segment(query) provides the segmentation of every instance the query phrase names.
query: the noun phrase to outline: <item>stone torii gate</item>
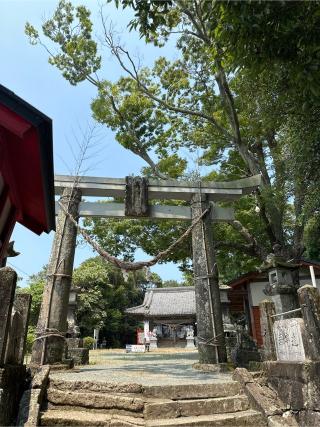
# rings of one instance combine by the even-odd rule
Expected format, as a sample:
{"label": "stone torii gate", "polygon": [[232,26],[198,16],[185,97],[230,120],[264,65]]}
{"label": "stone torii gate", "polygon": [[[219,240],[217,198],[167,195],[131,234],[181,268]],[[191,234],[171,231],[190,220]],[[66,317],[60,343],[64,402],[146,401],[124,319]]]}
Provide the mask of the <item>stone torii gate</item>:
{"label": "stone torii gate", "polygon": [[[37,328],[37,338],[33,346],[32,363],[39,364],[54,364],[63,362],[65,351],[65,336],[67,329],[67,317],[69,293],[71,284],[76,241],[77,228],[66,212],[78,221],[79,217],[87,217],[122,218],[126,217],[139,218],[189,220],[194,220],[200,217],[206,209],[210,208],[209,212],[198,221],[192,230],[193,266],[194,272],[199,360],[202,363],[223,363],[227,360],[224,336],[218,279],[215,259],[212,226],[212,222],[230,221],[234,219],[233,208],[226,208],[216,205],[221,201],[234,201],[258,188],[261,181],[260,175],[229,182],[199,182],[147,180],[139,177],[128,177],[124,179],[87,177],[77,177],[59,175],[55,176],[55,194],[61,196],[60,200],[63,210],[56,203],[56,212],[58,212],[57,228],[53,243],[48,269],[47,281],[44,291]],[[124,198],[125,203],[113,203],[81,202],[82,196],[103,198],[110,197]],[[148,205],[150,199],[163,200],[181,200],[189,202],[191,206]]]}

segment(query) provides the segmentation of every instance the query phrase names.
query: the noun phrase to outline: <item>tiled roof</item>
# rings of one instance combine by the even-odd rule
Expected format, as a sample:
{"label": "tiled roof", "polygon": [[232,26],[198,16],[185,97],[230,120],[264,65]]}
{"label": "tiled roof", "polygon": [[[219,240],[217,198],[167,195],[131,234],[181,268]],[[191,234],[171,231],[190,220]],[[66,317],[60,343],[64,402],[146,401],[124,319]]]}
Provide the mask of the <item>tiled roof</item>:
{"label": "tiled roof", "polygon": [[151,317],[164,316],[185,316],[190,315],[194,316],[196,312],[195,305],[195,291],[194,287],[173,287],[171,288],[158,288],[147,290],[143,304],[139,306],[130,308],[126,310],[126,313],[134,315],[143,315]]}

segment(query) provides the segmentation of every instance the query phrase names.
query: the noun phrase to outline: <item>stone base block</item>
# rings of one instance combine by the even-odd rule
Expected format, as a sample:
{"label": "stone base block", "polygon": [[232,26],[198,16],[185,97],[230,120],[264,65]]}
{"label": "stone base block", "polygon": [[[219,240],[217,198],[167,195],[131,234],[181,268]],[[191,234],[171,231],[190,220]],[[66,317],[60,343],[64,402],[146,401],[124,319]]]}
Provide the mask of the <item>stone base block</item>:
{"label": "stone base block", "polygon": [[26,369],[25,365],[16,366],[12,365],[7,365],[0,369],[0,425],[3,426],[15,425],[16,417],[19,404],[24,388],[26,377]]}
{"label": "stone base block", "polygon": [[75,365],[85,365],[89,364],[89,349],[85,348],[70,348],[69,347],[68,352],[69,357],[73,359]]}
{"label": "stone base block", "polygon": [[194,349],[196,348],[194,344],[194,338],[188,339],[187,337],[186,342],[187,340],[186,349]]}
{"label": "stone base block", "polygon": [[150,350],[154,350],[158,348],[157,342],[157,338],[152,338],[151,336],[150,341]]}
{"label": "stone base block", "polygon": [[81,338],[66,338],[67,347],[70,348],[83,348],[83,339]]}
{"label": "stone base block", "polygon": [[320,425],[320,412],[314,411],[301,411],[299,414],[298,418],[299,422],[299,426],[303,427],[318,426]]}
{"label": "stone base block", "polygon": [[264,370],[268,381],[278,392],[280,398],[291,410],[298,411],[303,410],[320,411],[320,403],[319,399],[320,391],[320,362],[288,362],[271,361],[263,363]]}
{"label": "stone base block", "polygon": [[229,371],[229,367],[227,363],[208,364],[196,363],[192,365],[193,369],[202,370],[200,371],[209,372],[227,372]]}

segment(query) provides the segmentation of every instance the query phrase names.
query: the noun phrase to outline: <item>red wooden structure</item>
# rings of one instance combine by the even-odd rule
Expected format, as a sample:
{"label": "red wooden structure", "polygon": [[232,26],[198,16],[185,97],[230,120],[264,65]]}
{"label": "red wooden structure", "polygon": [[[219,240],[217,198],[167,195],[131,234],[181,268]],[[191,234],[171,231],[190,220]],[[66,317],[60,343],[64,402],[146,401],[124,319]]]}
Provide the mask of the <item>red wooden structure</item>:
{"label": "red wooden structure", "polygon": [[16,221],[38,234],[49,232],[55,228],[54,190],[53,159],[52,144],[52,122],[49,118],[0,84],[0,261],[5,255],[7,246]]}

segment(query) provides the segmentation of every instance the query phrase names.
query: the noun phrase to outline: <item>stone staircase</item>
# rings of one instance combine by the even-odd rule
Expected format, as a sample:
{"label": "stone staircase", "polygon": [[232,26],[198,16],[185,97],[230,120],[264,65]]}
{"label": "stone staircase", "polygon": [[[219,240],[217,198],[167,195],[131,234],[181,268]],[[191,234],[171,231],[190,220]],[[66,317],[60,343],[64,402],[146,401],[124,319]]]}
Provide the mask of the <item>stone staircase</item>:
{"label": "stone staircase", "polygon": [[265,426],[266,422],[261,413],[251,409],[247,398],[241,391],[239,383],[233,381],[183,385],[145,386],[137,384],[128,384],[81,381],[68,381],[51,379],[47,394],[47,399],[41,415],[40,422],[42,426],[89,426],[136,427],[140,426],[151,427],[172,426],[170,427],[215,426]]}

